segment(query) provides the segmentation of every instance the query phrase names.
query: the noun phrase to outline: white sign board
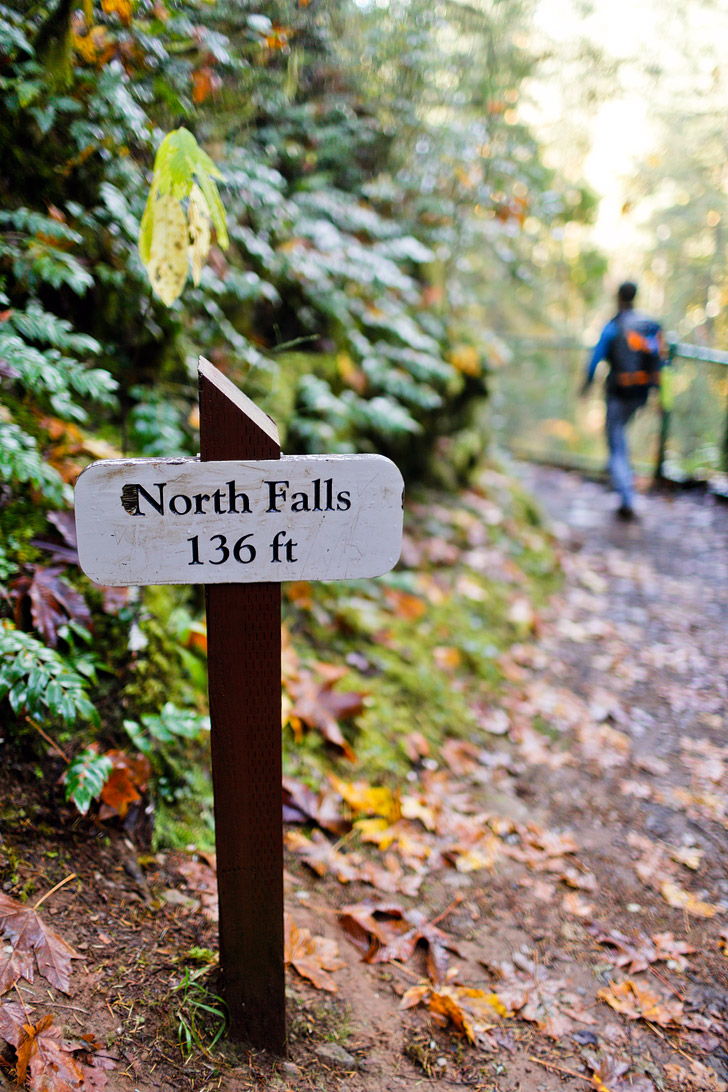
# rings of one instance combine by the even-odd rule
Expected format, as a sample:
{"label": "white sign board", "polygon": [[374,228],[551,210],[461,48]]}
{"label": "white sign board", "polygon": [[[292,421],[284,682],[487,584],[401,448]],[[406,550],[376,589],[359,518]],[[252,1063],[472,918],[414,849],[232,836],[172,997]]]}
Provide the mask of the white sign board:
{"label": "white sign board", "polygon": [[195,458],[106,460],[92,464],[81,473],[75,486],[75,508],[80,566],[91,579],[103,585],[269,582],[341,579],[378,576],[392,568],[399,558],[402,534],[403,479],[394,463],[379,455],[286,456],[279,460],[203,462]]}

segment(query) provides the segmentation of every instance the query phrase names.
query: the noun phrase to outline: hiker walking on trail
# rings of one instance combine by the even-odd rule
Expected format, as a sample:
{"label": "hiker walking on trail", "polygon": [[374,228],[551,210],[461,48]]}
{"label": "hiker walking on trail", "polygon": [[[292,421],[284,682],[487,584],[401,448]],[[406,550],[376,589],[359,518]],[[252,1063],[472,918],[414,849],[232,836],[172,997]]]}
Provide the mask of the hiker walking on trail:
{"label": "hiker walking on trail", "polygon": [[637,286],[632,282],[624,282],[617,291],[618,312],[605,326],[589,361],[582,393],[589,389],[600,361],[605,360],[610,364],[605,386],[606,402],[606,433],[609,452],[609,470],[612,482],[621,499],[616,515],[624,519],[635,519],[633,475],[629,459],[626,426],[636,411],[646,403],[650,388],[658,386],[664,350],[660,323],[633,309]]}

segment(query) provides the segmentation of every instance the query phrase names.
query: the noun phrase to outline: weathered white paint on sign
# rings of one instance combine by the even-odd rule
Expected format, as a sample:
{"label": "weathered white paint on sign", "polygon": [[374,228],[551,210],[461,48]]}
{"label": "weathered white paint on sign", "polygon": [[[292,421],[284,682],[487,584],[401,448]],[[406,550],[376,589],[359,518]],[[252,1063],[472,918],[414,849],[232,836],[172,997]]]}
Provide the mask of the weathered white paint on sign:
{"label": "weathered white paint on sign", "polygon": [[378,576],[394,567],[400,555],[402,531],[403,480],[397,466],[380,455],[285,456],[279,460],[202,462],[197,459],[148,459],[106,460],[89,465],[80,475],[75,486],[75,506],[80,566],[91,579],[102,585],[125,585],[260,582],[342,579]]}

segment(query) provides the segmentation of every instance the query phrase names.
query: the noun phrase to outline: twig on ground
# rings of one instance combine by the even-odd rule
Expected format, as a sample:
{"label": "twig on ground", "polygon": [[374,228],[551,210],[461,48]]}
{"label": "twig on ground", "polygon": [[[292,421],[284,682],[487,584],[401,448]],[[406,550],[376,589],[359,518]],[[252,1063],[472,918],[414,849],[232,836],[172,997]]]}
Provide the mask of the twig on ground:
{"label": "twig on ground", "polygon": [[537,1063],[545,1067],[585,1081],[591,1084],[591,1080],[588,1076],[579,1073],[575,1071],[551,1062],[546,1061],[536,1056],[529,1055],[529,1060]]}
{"label": "twig on ground", "polygon": [[33,910],[36,911],[41,905],[45,901],[52,895],[62,887],[76,878],[77,874],[74,872],[58,883],[37,901],[33,906]]}

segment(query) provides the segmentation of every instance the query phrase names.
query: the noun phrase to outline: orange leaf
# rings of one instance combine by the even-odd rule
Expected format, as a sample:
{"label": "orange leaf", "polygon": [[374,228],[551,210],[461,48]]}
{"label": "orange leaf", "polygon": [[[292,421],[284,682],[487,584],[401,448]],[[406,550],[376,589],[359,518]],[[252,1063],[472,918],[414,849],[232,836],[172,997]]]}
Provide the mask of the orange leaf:
{"label": "orange leaf", "polygon": [[112,762],[113,768],[101,792],[101,800],[108,810],[105,815],[102,807],[101,818],[107,818],[112,814],[117,814],[124,819],[131,804],[141,801],[141,795],[146,789],[151,772],[150,764],[145,756],[139,755],[135,757],[118,750],[109,750],[106,755]]}
{"label": "orange leaf", "polygon": [[328,972],[345,967],[345,962],[338,957],[338,946],[334,940],[311,934],[307,928],[299,929],[288,914],[284,914],[284,964],[293,966],[301,976],[308,979],[316,988],[337,993],[337,986]]}
{"label": "orange leaf", "polygon": [[597,996],[618,1012],[630,1019],[644,1019],[665,1027],[682,1023],[683,1004],[676,999],[665,1000],[658,995],[640,986],[630,978],[620,983],[610,983],[608,988],[599,990]]}
{"label": "orange leaf", "polygon": [[195,103],[200,104],[206,101],[208,97],[219,89],[222,82],[219,76],[208,66],[203,66],[192,73],[192,98]]}

